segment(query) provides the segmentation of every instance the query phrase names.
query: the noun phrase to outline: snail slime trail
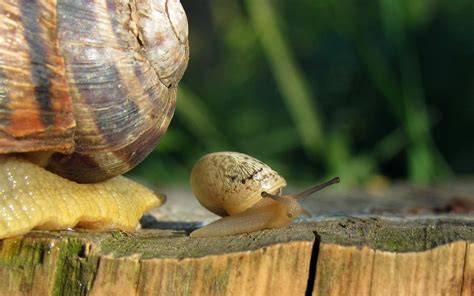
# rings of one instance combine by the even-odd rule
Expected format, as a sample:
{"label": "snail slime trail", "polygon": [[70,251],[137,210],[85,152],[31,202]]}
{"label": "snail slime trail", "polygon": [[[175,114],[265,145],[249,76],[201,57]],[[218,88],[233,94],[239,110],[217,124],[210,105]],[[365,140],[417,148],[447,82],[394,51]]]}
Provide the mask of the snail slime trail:
{"label": "snail slime trail", "polygon": [[194,166],[191,173],[191,187],[199,202],[209,210],[224,217],[192,232],[191,237],[223,236],[257,231],[263,229],[285,227],[302,214],[309,214],[299,205],[299,200],[333,184],[341,182],[338,177],[294,195],[281,195],[282,188],[287,184],[284,178],[264,163],[250,156],[236,152],[217,152],[203,156]]}
{"label": "snail slime trail", "polygon": [[76,226],[88,228],[134,230],[143,211],[163,204],[165,197],[121,176],[142,161],[155,147],[160,138],[164,135],[172,118],[176,104],[177,88],[187,66],[189,56],[188,27],[185,12],[178,0],[107,1],[45,0],[2,0],[0,7],[0,238],[23,234],[32,229],[63,229]]}

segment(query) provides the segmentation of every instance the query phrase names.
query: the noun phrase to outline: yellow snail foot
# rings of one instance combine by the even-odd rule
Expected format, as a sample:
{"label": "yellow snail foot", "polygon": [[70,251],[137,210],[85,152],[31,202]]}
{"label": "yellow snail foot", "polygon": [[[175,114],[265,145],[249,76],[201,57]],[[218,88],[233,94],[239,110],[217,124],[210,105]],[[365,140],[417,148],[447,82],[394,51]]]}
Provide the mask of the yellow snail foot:
{"label": "yellow snail foot", "polygon": [[24,234],[33,229],[59,230],[74,227],[90,228],[103,230],[108,229],[119,229],[125,231],[131,231],[135,230],[143,213],[152,208],[162,205],[166,199],[164,195],[156,194],[149,189],[133,181],[121,176],[102,182],[90,184],[79,184],[60,177],[39,166],[17,157],[3,156],[0,159],[0,239]]}

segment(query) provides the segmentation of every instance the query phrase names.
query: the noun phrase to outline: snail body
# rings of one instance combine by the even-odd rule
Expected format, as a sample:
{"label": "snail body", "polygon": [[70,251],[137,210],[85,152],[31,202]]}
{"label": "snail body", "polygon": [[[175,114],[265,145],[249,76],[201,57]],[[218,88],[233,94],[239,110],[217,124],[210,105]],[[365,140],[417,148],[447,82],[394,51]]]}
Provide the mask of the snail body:
{"label": "snail body", "polygon": [[332,184],[340,182],[338,177],[295,195],[281,195],[282,188],[287,185],[285,179],[267,165],[251,156],[236,152],[218,152],[208,154],[199,159],[192,169],[191,176],[191,188],[200,203],[208,210],[224,217],[190,233],[192,237],[229,235],[256,231],[268,228],[279,228],[288,226],[296,218],[306,212],[299,204],[299,200]]}
{"label": "snail body", "polygon": [[89,184],[81,184],[68,180],[48,171],[41,167],[21,158],[2,156],[0,162],[0,239],[23,234],[33,229],[58,230],[76,227],[104,230],[111,229],[119,229],[123,231],[135,231],[138,221],[145,211],[163,204],[166,197],[122,176],[118,176],[106,181]]}
{"label": "snail body", "polygon": [[[72,0],[5,0],[0,3],[0,156],[0,170],[7,171],[15,167],[15,172],[24,172],[25,159],[33,159],[59,178],[65,178],[64,187],[73,182],[117,184],[116,177],[136,166],[152,151],[170,123],[176,104],[177,86],[186,68],[189,54],[187,20],[179,0],[102,0],[94,1]],[[40,191],[49,192],[54,188],[29,187],[30,181],[25,187],[0,191],[0,221],[12,225],[9,217],[23,216],[16,212],[8,216],[5,209],[12,208],[14,196],[22,196],[24,208],[30,208],[36,200],[48,197]],[[65,192],[87,192],[99,199],[113,198],[117,194],[94,185],[75,187]],[[28,176],[37,179],[33,183],[52,178],[47,171],[41,168],[36,175]],[[108,221],[114,210],[106,211],[94,218],[98,221]],[[7,188],[16,186],[8,178],[1,185]],[[28,199],[28,195],[17,195],[17,189],[31,193],[34,198]],[[146,202],[150,205],[162,204],[164,198],[157,196],[160,201]],[[122,199],[118,199],[109,206],[121,207]],[[25,222],[27,230],[41,226]],[[126,204],[133,205],[134,193]],[[95,226],[88,217],[86,225]],[[122,225],[116,221],[109,225]],[[81,199],[71,198],[71,203]],[[48,180],[41,187],[50,185]],[[57,195],[57,202],[64,197]],[[53,218],[47,225],[54,225]]]}

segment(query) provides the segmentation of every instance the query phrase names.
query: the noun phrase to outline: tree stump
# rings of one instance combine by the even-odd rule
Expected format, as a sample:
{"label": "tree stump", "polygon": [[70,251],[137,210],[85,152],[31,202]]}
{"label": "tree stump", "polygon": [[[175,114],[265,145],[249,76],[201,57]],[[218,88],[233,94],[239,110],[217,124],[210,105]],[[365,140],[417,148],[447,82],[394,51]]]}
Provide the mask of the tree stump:
{"label": "tree stump", "polygon": [[[391,190],[391,194],[335,193],[323,194],[305,205],[307,209],[317,214],[316,218],[300,221],[285,229],[265,230],[253,233],[216,238],[190,238],[188,234],[194,224],[186,224],[143,221],[144,226],[168,226],[178,229],[143,229],[134,233],[112,232],[103,233],[81,230],[57,231],[33,231],[25,236],[0,240],[0,295],[402,295],[474,295],[474,219],[469,204],[454,211],[448,211],[443,204],[449,203],[452,190],[448,197],[428,191]],[[189,201],[185,201],[183,209],[195,211]],[[191,216],[172,209],[180,217]],[[338,208],[339,212],[328,212]],[[391,205],[400,206],[396,210]],[[421,211],[423,215],[412,213]]]}
{"label": "tree stump", "polygon": [[474,295],[474,222],[470,219],[437,218],[433,219],[373,218],[337,218],[295,225],[286,229],[266,230],[254,233],[220,238],[189,238],[185,231],[155,230],[142,230],[132,234],[119,232],[99,233],[80,231],[62,231],[56,232],[34,231],[22,237],[2,240],[0,252],[0,295],[7,295],[306,295]]}

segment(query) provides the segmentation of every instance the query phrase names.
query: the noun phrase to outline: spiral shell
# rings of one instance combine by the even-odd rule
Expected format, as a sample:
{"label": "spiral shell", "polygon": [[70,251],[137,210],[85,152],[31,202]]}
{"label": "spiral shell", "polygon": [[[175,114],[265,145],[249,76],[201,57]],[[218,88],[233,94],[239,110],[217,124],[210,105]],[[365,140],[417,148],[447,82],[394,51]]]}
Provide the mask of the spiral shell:
{"label": "spiral shell", "polygon": [[187,20],[184,12],[178,0],[100,0],[96,1],[80,0],[3,0],[0,6],[0,153],[47,151],[55,152],[47,168],[60,175],[79,182],[96,182],[124,173],[142,161],[154,148],[159,139],[165,132],[173,115],[176,102],[177,85],[186,68],[189,54]]}
{"label": "spiral shell", "polygon": [[327,187],[340,182],[340,177],[335,177],[328,181],[305,190],[297,194],[281,195],[282,188],[286,186],[286,180],[264,163],[254,158],[244,154],[235,152],[219,152],[206,155],[199,159],[193,168],[191,175],[191,184],[192,190],[201,204],[209,210],[223,217],[209,224],[190,233],[190,237],[206,237],[232,235],[246,233],[266,229],[286,227],[291,224],[293,220],[303,214],[312,215],[300,205],[300,200]]}
{"label": "spiral shell", "polygon": [[264,191],[271,193],[280,193],[281,189],[287,185],[285,179],[267,165],[257,159],[242,153],[232,152],[217,152],[208,154],[199,159],[192,169],[191,178],[191,187],[199,202],[209,210],[221,216],[231,215],[242,212],[249,208],[261,199],[261,193]]}

